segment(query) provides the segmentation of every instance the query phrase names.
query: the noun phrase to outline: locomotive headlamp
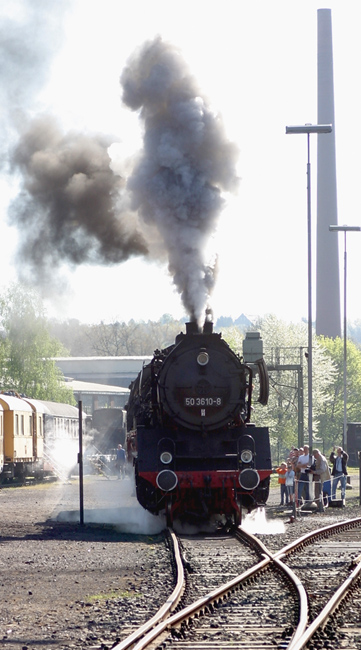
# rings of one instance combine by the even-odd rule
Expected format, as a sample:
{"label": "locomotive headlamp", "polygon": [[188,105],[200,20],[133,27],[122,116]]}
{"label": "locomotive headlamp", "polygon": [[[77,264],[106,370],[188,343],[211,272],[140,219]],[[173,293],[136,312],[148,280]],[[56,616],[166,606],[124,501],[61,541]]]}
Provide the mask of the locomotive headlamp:
{"label": "locomotive headlamp", "polygon": [[241,461],[244,463],[249,463],[252,461],[253,457],[252,451],[247,449],[246,449],[241,452]]}
{"label": "locomotive headlamp", "polygon": [[162,452],[160,456],[160,459],[163,464],[168,464],[172,462],[173,458],[172,454],[170,452],[166,451],[164,452]]}
{"label": "locomotive headlamp", "polygon": [[239,482],[241,487],[245,490],[252,490],[256,489],[260,481],[260,477],[257,471],[250,468],[248,468],[241,471],[239,475]]}
{"label": "locomotive headlamp", "polygon": [[205,350],[201,350],[198,355],[197,357],[197,361],[200,366],[204,366],[208,364],[209,360],[209,356],[207,352]]}
{"label": "locomotive headlamp", "polygon": [[164,469],[157,475],[156,480],[157,486],[162,490],[166,492],[173,491],[171,490],[175,489],[178,483],[178,478],[176,474],[172,471],[167,469]]}

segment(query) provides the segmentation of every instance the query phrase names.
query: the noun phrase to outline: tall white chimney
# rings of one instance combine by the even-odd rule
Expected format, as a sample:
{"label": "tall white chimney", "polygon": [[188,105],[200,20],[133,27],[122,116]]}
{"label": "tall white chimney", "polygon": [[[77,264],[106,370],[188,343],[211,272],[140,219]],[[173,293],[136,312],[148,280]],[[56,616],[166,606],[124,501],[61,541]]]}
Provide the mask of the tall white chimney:
{"label": "tall white chimney", "polygon": [[338,224],[337,215],[336,158],[335,147],[335,132],[332,31],[331,9],[318,9],[318,124],[333,124],[333,131],[326,137],[318,135],[317,158],[317,237],[316,292],[316,334],[333,338],[341,336],[340,294],[339,271],[338,238],[335,234],[329,231],[329,224]]}

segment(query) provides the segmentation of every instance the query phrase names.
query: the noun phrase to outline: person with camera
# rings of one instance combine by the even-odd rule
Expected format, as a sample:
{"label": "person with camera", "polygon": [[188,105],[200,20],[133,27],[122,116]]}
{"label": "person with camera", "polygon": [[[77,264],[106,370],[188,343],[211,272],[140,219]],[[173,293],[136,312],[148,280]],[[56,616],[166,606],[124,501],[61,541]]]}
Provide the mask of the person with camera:
{"label": "person with camera", "polygon": [[306,502],[310,502],[309,476],[310,457],[309,452],[309,446],[304,444],[303,454],[298,457],[298,462],[296,467],[300,472],[298,480],[297,499],[298,506],[301,503],[302,493],[305,492],[305,498]]}
{"label": "person with camera", "polygon": [[334,446],[330,456],[330,461],[333,465],[331,475],[332,473],[332,494],[331,496],[332,500],[336,499],[336,491],[338,483],[340,482],[341,488],[341,499],[345,499],[346,482],[347,470],[348,454],[340,447],[337,448],[337,452],[335,453],[336,449]]}

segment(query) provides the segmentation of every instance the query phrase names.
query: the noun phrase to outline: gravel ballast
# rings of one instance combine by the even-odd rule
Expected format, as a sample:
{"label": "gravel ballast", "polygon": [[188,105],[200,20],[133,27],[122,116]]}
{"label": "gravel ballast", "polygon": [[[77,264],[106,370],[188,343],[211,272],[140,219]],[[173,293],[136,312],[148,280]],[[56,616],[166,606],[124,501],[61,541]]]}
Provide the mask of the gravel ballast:
{"label": "gravel ballast", "polygon": [[166,582],[173,580],[169,552],[161,535],[162,523],[141,509],[132,495],[130,481],[109,481],[96,477],[86,477],[84,483],[84,525],[80,526],[78,481],[74,480],[65,485],[60,483],[0,489],[1,520],[0,527],[1,614],[0,619],[0,642],[9,650],[31,648],[111,647],[120,637],[125,636],[128,625],[143,622],[164,603]]}
{"label": "gravel ballast", "polygon": [[[67,485],[59,482],[21,487],[3,487],[0,491],[0,578],[1,592],[0,641],[6,650],[89,648],[109,648],[129,633],[132,626],[142,623],[162,605],[171,591],[173,577],[169,551],[163,537],[164,520],[152,516],[141,508],[134,497],[131,480],[107,480],[102,477],[84,477],[84,525],[80,525],[78,480],[74,477]],[[338,519],[361,516],[356,491],[347,492],[347,507],[342,509],[328,509],[325,514],[315,512],[291,522],[289,510],[276,508],[278,489],[273,491],[264,515],[269,524],[269,535],[261,536],[269,548],[280,548],[296,537]]]}

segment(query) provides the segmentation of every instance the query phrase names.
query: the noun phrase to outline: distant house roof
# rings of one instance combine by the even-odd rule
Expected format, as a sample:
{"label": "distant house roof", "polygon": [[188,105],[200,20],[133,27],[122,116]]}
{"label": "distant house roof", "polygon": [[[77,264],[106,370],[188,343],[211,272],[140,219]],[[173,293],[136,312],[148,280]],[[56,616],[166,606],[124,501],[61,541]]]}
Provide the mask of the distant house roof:
{"label": "distant house roof", "polygon": [[95,356],[91,357],[57,357],[53,358],[54,361],[64,363],[76,363],[77,365],[81,364],[87,365],[95,363],[106,363],[106,365],[117,365],[120,363],[125,367],[133,367],[143,363],[143,361],[149,361],[154,357],[150,356],[112,356],[98,357]]}
{"label": "distant house roof", "polygon": [[247,316],[243,313],[234,321],[236,325],[238,325],[246,327],[252,326],[257,317],[253,316]]}
{"label": "distant house roof", "polygon": [[143,365],[149,362],[153,358],[150,356],[131,356],[127,357],[58,357],[53,359],[57,366],[65,376],[77,381],[95,383],[128,388],[131,382],[135,380],[137,376],[142,369]]}
{"label": "distant house roof", "polygon": [[130,391],[129,389],[121,386],[114,386],[103,384],[81,381],[80,381],[65,377],[65,387],[71,389],[75,393],[91,394],[93,395],[98,393],[104,395],[115,395],[113,394],[129,395]]}

